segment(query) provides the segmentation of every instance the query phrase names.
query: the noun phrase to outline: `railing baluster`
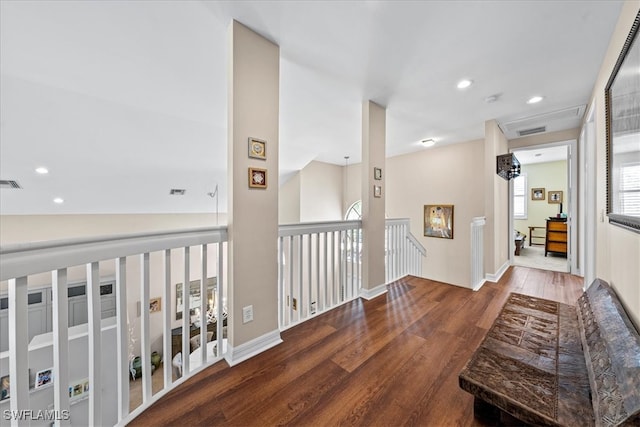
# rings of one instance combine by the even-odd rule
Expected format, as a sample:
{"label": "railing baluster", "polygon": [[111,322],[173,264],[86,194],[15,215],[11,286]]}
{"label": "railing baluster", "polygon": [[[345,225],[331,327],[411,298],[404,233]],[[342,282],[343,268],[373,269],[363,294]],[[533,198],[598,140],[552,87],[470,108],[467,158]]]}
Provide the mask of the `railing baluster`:
{"label": "railing baluster", "polygon": [[288,307],[289,307],[288,311],[289,315],[288,324],[290,325],[293,321],[294,317],[293,302],[294,295],[293,291],[294,275],[294,261],[293,257],[294,251],[293,252],[294,240],[294,236],[289,236],[289,284]]}
{"label": "railing baluster", "polygon": [[88,302],[88,331],[89,379],[90,383],[89,398],[89,425],[100,425],[102,422],[102,387],[101,358],[102,354],[101,349],[101,316],[100,297],[99,266],[98,262],[93,262],[86,265],[87,277],[87,285],[86,289]]}
{"label": "railing baluster", "polygon": [[279,236],[278,241],[278,302],[279,324],[281,328],[285,325],[285,311],[283,308],[284,289],[285,285],[284,280],[284,251],[283,242],[284,238],[281,236]]}
{"label": "railing baluster", "polygon": [[297,293],[298,297],[297,312],[296,320],[299,321],[302,319],[303,290],[303,235],[298,235],[298,261],[299,277]]}
{"label": "railing baluster", "polygon": [[[28,327],[27,286],[27,276],[16,278],[8,281],[9,289],[9,372],[11,383],[11,391],[10,408],[14,414],[21,410],[29,410],[28,336],[29,338]],[[19,421],[18,417],[12,417],[11,426],[19,426]]]}
{"label": "railing baluster", "polygon": [[130,364],[129,353],[129,333],[127,309],[126,274],[126,257],[115,258],[116,302],[117,341],[116,345],[117,351],[117,359],[118,415],[118,419],[121,420],[129,413],[129,368]]}
{"label": "railing baluster", "polygon": [[182,349],[181,353],[182,367],[182,375],[185,376],[189,375],[190,369],[189,365],[190,345],[190,276],[190,247],[186,246],[184,249],[184,263],[182,297],[183,302],[182,319]]}
{"label": "railing baluster", "polygon": [[[307,293],[308,297],[305,308],[306,309],[307,317],[311,317],[311,305],[313,301],[312,275],[312,234],[307,234],[307,261],[308,291]],[[301,309],[301,313],[303,312]]]}
{"label": "railing baluster", "polygon": [[141,317],[141,328],[140,332],[141,348],[142,384],[142,390],[143,402],[147,402],[152,396],[151,378],[150,347],[150,315],[149,311],[150,295],[150,276],[150,254],[147,252],[140,255],[141,271],[140,285]]}
{"label": "railing baluster", "polygon": [[164,275],[163,298],[165,306],[163,312],[163,365],[164,387],[165,389],[169,388],[173,381],[172,378],[172,347],[171,324],[171,316],[170,301],[172,301],[171,292],[171,250],[167,248],[164,252]]}
{"label": "railing baluster", "polygon": [[200,295],[201,295],[200,302],[200,344],[201,366],[205,365],[207,361],[207,314],[208,294],[206,282],[208,277],[207,264],[208,252],[207,245],[204,243],[201,247],[201,268]]}
{"label": "railing baluster", "polygon": [[[55,378],[54,385],[54,408],[60,414],[70,409],[68,388],[69,380],[69,370],[68,366],[69,354],[68,327],[68,304],[67,281],[67,268],[52,271],[52,283],[53,311],[52,315],[53,325],[53,365]],[[69,425],[69,419],[59,419],[57,425]]]}
{"label": "railing baluster", "polygon": [[320,283],[320,233],[315,233],[316,249],[316,296],[316,313],[324,309],[324,304],[325,303],[321,304],[322,297]]}
{"label": "railing baluster", "polygon": [[223,243],[217,243],[218,259],[217,268],[216,297],[217,304],[216,311],[216,332],[217,342],[216,349],[218,358],[223,355],[223,335],[224,313],[223,299],[224,275],[223,264],[224,260],[223,253]]}

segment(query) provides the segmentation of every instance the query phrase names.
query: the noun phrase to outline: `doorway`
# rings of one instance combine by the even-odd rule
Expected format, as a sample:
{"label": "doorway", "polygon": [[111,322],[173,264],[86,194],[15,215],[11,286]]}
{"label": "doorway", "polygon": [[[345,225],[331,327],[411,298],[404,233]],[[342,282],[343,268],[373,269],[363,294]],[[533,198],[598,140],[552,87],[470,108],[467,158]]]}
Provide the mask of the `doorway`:
{"label": "doorway", "polygon": [[567,141],[536,146],[519,148],[512,151],[521,164],[521,175],[510,182],[510,236],[514,236],[510,243],[511,249],[510,254],[511,264],[560,272],[572,272],[571,258],[574,251],[573,227],[577,211],[573,201],[577,199],[573,193],[576,180],[571,171],[576,168],[572,164],[572,154],[575,150],[576,141]]}

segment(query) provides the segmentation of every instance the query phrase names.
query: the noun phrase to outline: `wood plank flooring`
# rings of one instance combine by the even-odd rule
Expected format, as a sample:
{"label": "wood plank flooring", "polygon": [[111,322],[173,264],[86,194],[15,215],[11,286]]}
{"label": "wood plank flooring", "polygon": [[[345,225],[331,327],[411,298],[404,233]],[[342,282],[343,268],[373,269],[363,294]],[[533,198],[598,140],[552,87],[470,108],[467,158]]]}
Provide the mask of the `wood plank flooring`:
{"label": "wood plank flooring", "polygon": [[268,426],[279,425],[312,426],[356,425],[365,426],[481,426],[473,416],[473,397],[458,387],[458,374],[490,327],[510,292],[517,292],[574,305],[582,291],[582,279],[568,274],[512,266],[497,283],[486,283],[478,292],[416,277],[408,277],[390,284],[388,294],[369,301],[359,299],[282,333],[282,344],[232,368],[222,361],[192,378],[167,395],[132,422],[129,426]]}

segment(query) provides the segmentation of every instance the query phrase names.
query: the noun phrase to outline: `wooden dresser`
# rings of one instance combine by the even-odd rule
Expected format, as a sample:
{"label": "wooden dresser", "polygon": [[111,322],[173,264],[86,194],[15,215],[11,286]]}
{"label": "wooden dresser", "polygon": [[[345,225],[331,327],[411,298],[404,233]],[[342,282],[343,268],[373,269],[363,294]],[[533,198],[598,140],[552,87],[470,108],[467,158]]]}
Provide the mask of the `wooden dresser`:
{"label": "wooden dresser", "polygon": [[545,246],[545,256],[550,252],[567,255],[567,225],[566,220],[547,220]]}

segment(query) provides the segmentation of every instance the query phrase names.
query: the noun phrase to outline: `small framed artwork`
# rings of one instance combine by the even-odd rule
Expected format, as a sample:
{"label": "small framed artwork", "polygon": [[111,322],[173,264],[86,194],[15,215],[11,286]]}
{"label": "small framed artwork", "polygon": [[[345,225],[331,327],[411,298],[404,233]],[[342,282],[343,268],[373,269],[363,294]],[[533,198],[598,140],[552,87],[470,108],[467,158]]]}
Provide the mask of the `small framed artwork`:
{"label": "small framed artwork", "polygon": [[381,186],[374,185],[374,197],[379,198],[382,196],[382,190]]}
{"label": "small framed artwork", "polygon": [[531,200],[545,200],[546,198],[545,192],[545,188],[532,188],[531,191]]}
{"label": "small framed artwork", "polygon": [[248,176],[249,180],[249,187],[254,188],[267,189],[267,170],[265,169],[253,168],[249,168]]}
{"label": "small framed artwork", "polygon": [[263,160],[266,160],[266,141],[250,137],[248,139],[248,154],[250,158],[255,158]]}
{"label": "small framed artwork", "polygon": [[150,299],[149,307],[149,311],[150,313],[159,312],[161,311],[161,297],[156,298]]}
{"label": "small framed artwork", "polygon": [[563,191],[548,191],[548,203],[551,204],[558,204],[563,202]]}
{"label": "small framed artwork", "polygon": [[374,179],[377,180],[382,180],[382,169],[380,168],[374,167]]}
{"label": "small framed artwork", "polygon": [[428,237],[434,237],[448,239],[453,239],[454,225],[454,205],[424,205],[424,235]]}
{"label": "small framed artwork", "polygon": [[0,401],[11,398],[10,397],[10,379],[9,375],[7,375],[0,378]]}
{"label": "small framed artwork", "polygon": [[36,375],[34,387],[36,389],[52,383],[53,381],[53,368],[47,368],[49,369],[42,370],[37,372]]}

